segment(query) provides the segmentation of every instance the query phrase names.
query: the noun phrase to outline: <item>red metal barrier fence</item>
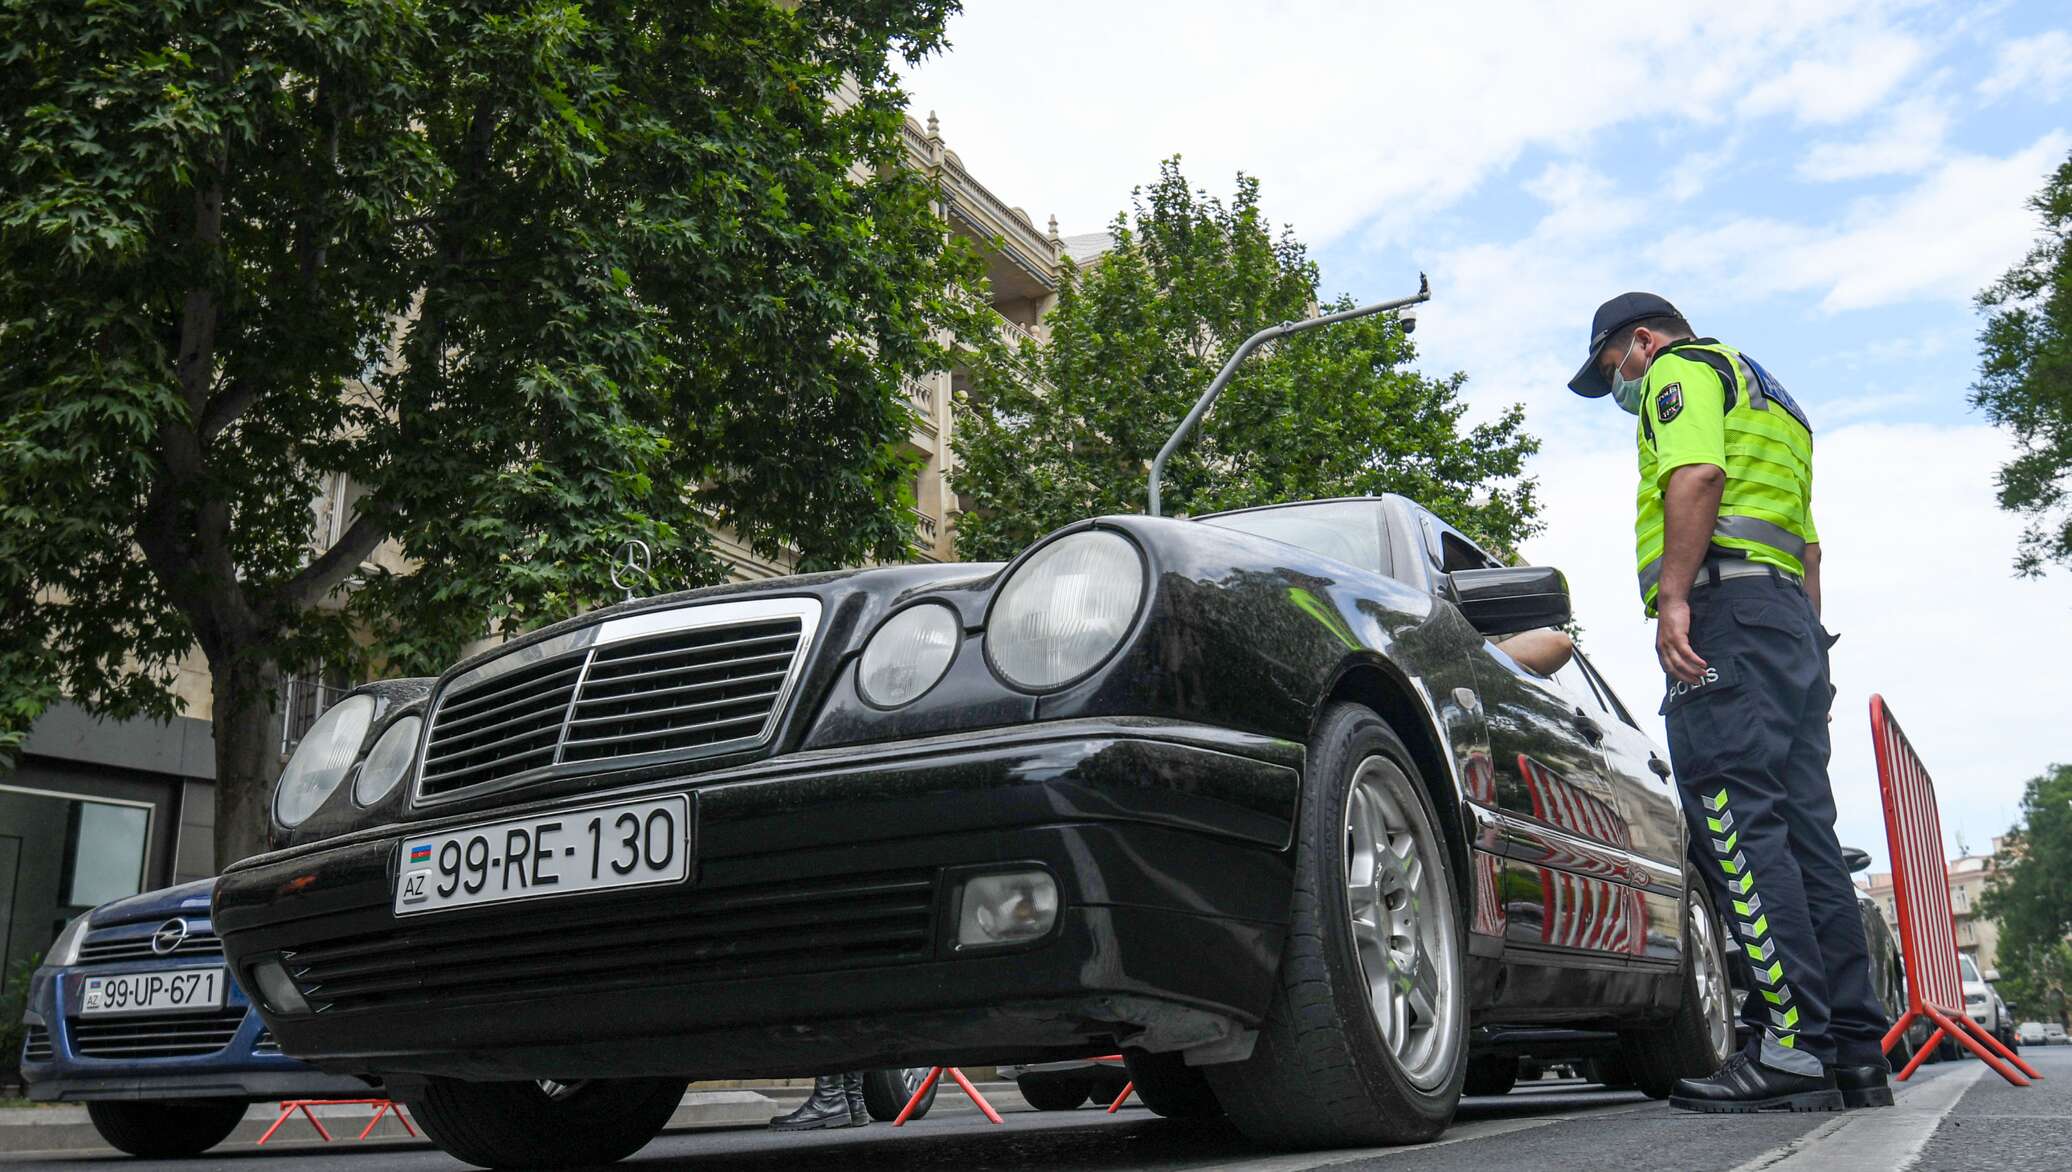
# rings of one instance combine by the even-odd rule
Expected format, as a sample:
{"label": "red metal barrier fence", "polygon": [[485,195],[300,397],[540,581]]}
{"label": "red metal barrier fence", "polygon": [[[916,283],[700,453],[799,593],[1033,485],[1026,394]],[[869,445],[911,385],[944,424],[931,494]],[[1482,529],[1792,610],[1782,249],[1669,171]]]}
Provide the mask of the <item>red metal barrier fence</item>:
{"label": "red metal barrier fence", "polygon": [[1916,1018],[1925,1017],[1938,1027],[1898,1076],[1905,1081],[1945,1037],[1965,1045],[2007,1080],[2022,1087],[2039,1074],[1971,1019],[1965,1010],[1942,833],[1932,779],[1879,694],[1870,700],[1870,715],[1884,811],[1909,1002],[1906,1012],[1884,1037],[1883,1046],[1889,1052]]}

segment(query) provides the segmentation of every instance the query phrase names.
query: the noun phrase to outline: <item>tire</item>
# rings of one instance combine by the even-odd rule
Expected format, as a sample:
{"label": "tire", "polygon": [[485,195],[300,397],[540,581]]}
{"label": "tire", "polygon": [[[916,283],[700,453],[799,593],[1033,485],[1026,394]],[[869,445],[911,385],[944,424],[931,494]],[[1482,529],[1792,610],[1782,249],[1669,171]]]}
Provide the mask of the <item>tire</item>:
{"label": "tire", "polygon": [[[1252,1055],[1246,1061],[1202,1067],[1233,1124],[1254,1142],[1290,1148],[1412,1143],[1430,1140],[1447,1128],[1457,1108],[1467,1067],[1464,993],[1465,911],[1449,845],[1424,782],[1400,739],[1384,720],[1365,707],[1340,703],[1324,709],[1307,753],[1296,845],[1296,885],[1278,978]],[[1401,983],[1388,974],[1409,973]]]}
{"label": "tire", "polygon": [[1055,1075],[1039,1075],[1022,1075],[1016,1082],[1022,1096],[1031,1106],[1040,1111],[1063,1111],[1077,1109],[1088,1101],[1092,1090],[1089,1079]]}
{"label": "tire", "polygon": [[683,1080],[660,1078],[593,1080],[565,1084],[529,1081],[476,1083],[436,1077],[403,1101],[428,1138],[457,1160],[487,1168],[558,1168],[610,1164],[633,1154],[659,1134],[683,1098]]}
{"label": "tire", "polygon": [[[932,1068],[922,1066],[865,1071],[863,1077],[864,1096],[870,1118],[879,1122],[894,1121]],[[940,1079],[916,1105],[911,1119],[917,1120],[925,1116],[933,1105],[940,1086]]]}
{"label": "tire", "polygon": [[1500,1055],[1486,1055],[1470,1058],[1467,1063],[1462,1092],[1466,1095],[1483,1096],[1495,1096],[1508,1094],[1518,1081],[1519,1065],[1517,1059]]}
{"label": "tire", "polygon": [[1621,1053],[1634,1085],[1652,1099],[1667,1099],[1679,1078],[1702,1078],[1716,1072],[1733,1050],[1736,1034],[1722,930],[1708,893],[1701,887],[1691,887],[1686,898],[1686,939],[1690,941],[1682,975],[1682,995],[1675,1018],[1665,1027],[1619,1031]]}
{"label": "tire", "polygon": [[1584,1081],[1596,1083],[1612,1090],[1632,1089],[1635,1085],[1633,1077],[1623,1057],[1607,1056],[1587,1059],[1578,1073]]}
{"label": "tire", "polygon": [[1910,1038],[1902,1035],[1887,1053],[1887,1061],[1890,1069],[1894,1074],[1904,1069],[1913,1056],[1913,1046]]}
{"label": "tire", "polygon": [[111,1146],[130,1155],[147,1158],[184,1158],[199,1155],[226,1139],[244,1117],[248,1106],[244,1100],[195,1099],[159,1101],[96,1101],[87,1103],[89,1117],[96,1131]]}
{"label": "tire", "polygon": [[1089,1084],[1090,1098],[1098,1105],[1105,1107],[1116,1099],[1130,1082],[1127,1070],[1103,1065],[1089,1072]]}
{"label": "tire", "polygon": [[1207,1068],[1188,1067],[1179,1053],[1152,1054],[1127,1048],[1124,1052],[1126,1066],[1137,1096],[1153,1113],[1169,1119],[1200,1121],[1221,1118],[1225,1113],[1217,1093],[1204,1073]]}

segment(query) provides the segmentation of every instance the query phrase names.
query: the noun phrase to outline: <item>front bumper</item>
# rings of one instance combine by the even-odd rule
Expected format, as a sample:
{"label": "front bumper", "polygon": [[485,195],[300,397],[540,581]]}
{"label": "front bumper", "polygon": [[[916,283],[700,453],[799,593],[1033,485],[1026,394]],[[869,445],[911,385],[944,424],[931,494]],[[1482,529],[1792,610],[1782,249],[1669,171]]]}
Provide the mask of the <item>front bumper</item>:
{"label": "front bumper", "polygon": [[[264,1041],[265,1025],[233,985],[224,1015],[242,1017],[223,1047],[211,1053],[177,1057],[98,1057],[80,1053],[75,1034],[79,1019],[71,1014],[86,972],[75,970],[39,970],[32,982],[24,1023],[41,1032],[48,1059],[22,1062],[21,1072],[30,1100],[42,1102],[83,1102],[113,1100],[164,1100],[188,1098],[236,1098],[252,1100],[365,1096],[370,1083],[357,1077],[319,1071],[275,1051]],[[169,1020],[203,1025],[208,1014]]]}
{"label": "front bumper", "polygon": [[[398,919],[391,912],[400,831],[390,827],[250,861],[219,881],[214,919],[239,978],[251,988],[254,963],[280,957],[318,1010],[301,1016],[263,1010],[287,1052],[339,1072],[484,1078],[799,1075],[868,1067],[1054,1060],[1111,1052],[1123,1041],[1161,1051],[1225,1039],[1265,1011],[1293,893],[1291,834],[1301,786],[1299,745],[1200,725],[1144,720],[1077,720],[780,757],[730,770],[583,796],[582,801],[688,791],[695,805],[697,867],[688,886],[503,905]],[[1011,949],[958,951],[949,909],[959,879],[997,864],[1034,862],[1060,883],[1059,923],[1047,938]],[[536,803],[406,825],[410,835],[554,807]]]}

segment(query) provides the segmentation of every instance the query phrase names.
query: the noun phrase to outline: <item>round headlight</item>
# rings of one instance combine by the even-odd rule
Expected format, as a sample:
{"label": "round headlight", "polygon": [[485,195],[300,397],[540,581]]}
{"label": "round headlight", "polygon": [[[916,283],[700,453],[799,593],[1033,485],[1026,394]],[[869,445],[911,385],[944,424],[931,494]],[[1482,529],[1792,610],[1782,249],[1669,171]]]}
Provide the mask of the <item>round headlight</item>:
{"label": "round headlight", "polygon": [[370,805],[386,797],[403,777],[412,763],[422,722],[418,716],[405,716],[391,724],[377,740],[362,765],[354,785],[354,798],[361,805]]}
{"label": "round headlight", "polygon": [[1056,540],[1025,561],[1002,588],[994,604],[985,638],[992,666],[1005,681],[1023,690],[1042,691],[1066,683],[1094,668],[1122,642],[1146,592],[1143,564],[1133,544],[1116,533],[1093,529]]}
{"label": "round headlight", "polygon": [[366,732],[377,712],[373,696],[359,694],[347,697],[324,712],[302,738],[278,782],[274,799],[274,815],[283,826],[294,827],[309,817],[341,783],[355,758]]}
{"label": "round headlight", "polygon": [[905,705],[925,693],[941,678],[954,656],[962,628],[956,612],[943,605],[923,604],[901,611],[879,628],[866,646],[859,664],[858,684],[864,698],[876,706],[888,708]]}

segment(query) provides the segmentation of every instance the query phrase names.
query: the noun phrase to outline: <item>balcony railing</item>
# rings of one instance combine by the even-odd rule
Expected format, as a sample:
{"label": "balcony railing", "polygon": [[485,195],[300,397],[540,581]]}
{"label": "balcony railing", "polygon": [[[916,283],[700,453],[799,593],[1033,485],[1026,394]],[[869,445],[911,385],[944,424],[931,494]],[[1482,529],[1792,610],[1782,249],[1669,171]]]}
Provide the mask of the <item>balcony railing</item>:
{"label": "balcony railing", "polygon": [[925,545],[932,548],[938,540],[939,534],[939,524],[938,519],[924,512],[917,512],[916,531]]}
{"label": "balcony railing", "polygon": [[908,402],[919,420],[926,426],[933,428],[937,422],[937,383],[933,375],[923,379],[903,378],[903,386]]}

